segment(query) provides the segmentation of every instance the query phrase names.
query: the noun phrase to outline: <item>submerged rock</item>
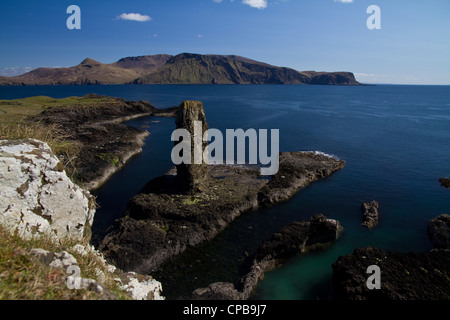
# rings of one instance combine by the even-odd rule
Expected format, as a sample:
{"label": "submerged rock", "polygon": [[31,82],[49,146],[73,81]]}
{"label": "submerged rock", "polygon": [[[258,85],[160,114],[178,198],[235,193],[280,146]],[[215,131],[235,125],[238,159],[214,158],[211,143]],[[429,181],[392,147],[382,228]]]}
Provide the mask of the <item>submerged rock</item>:
{"label": "submerged rock", "polygon": [[94,219],[95,207],[92,196],[69,179],[63,169],[62,165],[46,143],[32,139],[11,141],[0,140],[0,223],[12,232],[16,232],[23,238],[30,239],[34,236],[45,234],[61,239],[67,237],[80,240],[90,228]]}
{"label": "submerged rock", "polygon": [[365,202],[361,204],[361,209],[363,213],[364,217],[364,221],[363,221],[362,225],[370,229],[374,228],[378,223],[379,214],[378,211],[379,203],[374,200],[370,202]]}
{"label": "submerged rock", "polygon": [[235,300],[248,299],[256,286],[259,280],[263,278],[264,273],[283,263],[297,254],[301,254],[338,239],[343,229],[339,222],[333,219],[327,219],[323,214],[317,214],[311,217],[309,221],[297,222],[293,222],[279,230],[269,239],[263,242],[257,251],[254,259],[248,273],[241,279],[239,288],[235,288],[234,284],[223,282],[212,284],[206,288],[196,289],[192,294],[192,299],[203,300],[214,300],[231,299]]}
{"label": "submerged rock", "polygon": [[432,219],[428,222],[427,231],[428,235],[430,239],[433,244],[434,248],[443,249],[450,249],[450,214],[443,214],[439,216]]}
{"label": "submerged rock", "polygon": [[450,178],[440,178],[439,181],[441,185],[442,186],[446,188],[450,188]]}

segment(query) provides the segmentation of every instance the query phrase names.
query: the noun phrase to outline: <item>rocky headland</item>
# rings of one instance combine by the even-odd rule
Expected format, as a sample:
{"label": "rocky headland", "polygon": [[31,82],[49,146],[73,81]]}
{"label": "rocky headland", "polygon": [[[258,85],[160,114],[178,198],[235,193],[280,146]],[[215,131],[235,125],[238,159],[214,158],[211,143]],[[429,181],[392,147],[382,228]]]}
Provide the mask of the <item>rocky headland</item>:
{"label": "rocky headland", "polygon": [[119,169],[134,155],[141,152],[144,139],[149,133],[148,131],[124,125],[120,122],[143,116],[154,116],[173,117],[175,108],[159,110],[146,101],[128,101],[121,99],[89,94],[82,98],[92,101],[88,104],[84,104],[81,99],[80,104],[67,106],[63,105],[48,108],[27,120],[36,122],[43,126],[56,126],[61,135],[65,136],[77,146],[78,150],[75,159],[65,159],[64,154],[60,156],[63,163],[69,166],[72,172],[72,177],[79,185],[88,190],[97,188]]}
{"label": "rocky headland", "polygon": [[[125,216],[115,221],[108,231],[99,248],[112,263],[125,270],[132,270],[142,273],[148,273],[156,269],[166,260],[204,241],[210,240],[242,213],[259,206],[272,204],[288,199],[298,190],[319,179],[327,177],[344,166],[345,162],[319,152],[280,152],[278,173],[270,177],[261,177],[259,168],[240,165],[212,165],[202,164],[185,166],[181,164],[164,175],[151,180],[129,203]],[[196,120],[204,119],[203,108],[199,102],[188,101],[181,104],[178,110],[176,121],[178,125],[191,124]],[[181,122],[180,115],[192,117]],[[193,130],[188,126],[187,130]]]}

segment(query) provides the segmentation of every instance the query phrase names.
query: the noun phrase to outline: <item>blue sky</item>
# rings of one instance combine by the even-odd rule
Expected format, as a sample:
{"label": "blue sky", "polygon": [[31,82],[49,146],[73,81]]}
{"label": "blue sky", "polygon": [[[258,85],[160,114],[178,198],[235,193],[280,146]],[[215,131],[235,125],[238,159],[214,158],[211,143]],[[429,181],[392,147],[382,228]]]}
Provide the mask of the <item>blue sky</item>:
{"label": "blue sky", "polygon": [[[450,0],[444,0],[271,0],[129,0],[125,1],[61,0],[38,1],[32,0],[1,0],[0,5],[0,75],[12,75],[41,66],[54,67],[65,67],[77,65],[85,58],[89,57],[104,63],[111,63],[123,57],[163,53],[176,54],[183,52],[221,54],[236,54],[275,65],[289,67],[302,71],[308,70],[325,71],[353,71],[358,80],[367,83],[424,84],[450,84]],[[81,8],[81,30],[70,30],[66,27],[67,7],[73,4]],[[369,5],[378,5],[381,10],[381,30],[369,30],[365,24],[370,15],[366,12]]]}

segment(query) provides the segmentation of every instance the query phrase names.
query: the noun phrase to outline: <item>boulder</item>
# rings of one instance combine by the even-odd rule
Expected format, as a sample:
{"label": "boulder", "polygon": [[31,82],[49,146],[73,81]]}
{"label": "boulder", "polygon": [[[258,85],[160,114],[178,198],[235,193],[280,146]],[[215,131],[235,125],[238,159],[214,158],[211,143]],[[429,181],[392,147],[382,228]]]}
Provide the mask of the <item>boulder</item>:
{"label": "boulder", "polygon": [[62,165],[46,143],[32,139],[11,141],[0,140],[0,223],[12,232],[17,233],[22,237],[26,239],[45,234],[55,238],[66,238],[80,239],[89,231],[93,221],[95,210],[95,202],[89,193],[72,182],[67,176]]}
{"label": "boulder", "polygon": [[364,219],[362,225],[370,229],[374,228],[378,223],[378,216],[379,218],[378,209],[379,205],[377,201],[373,200],[375,201],[367,202],[363,202],[361,205],[361,209],[363,213]]}
{"label": "boulder", "polygon": [[443,249],[450,249],[450,214],[443,214],[428,221],[427,232],[430,239],[433,244],[434,248]]}
{"label": "boulder", "polygon": [[121,286],[120,284],[121,289],[126,291],[134,300],[164,300],[165,298],[161,295],[162,291],[162,287],[161,283],[157,281],[148,275],[141,275],[134,272],[127,272],[120,275]]}

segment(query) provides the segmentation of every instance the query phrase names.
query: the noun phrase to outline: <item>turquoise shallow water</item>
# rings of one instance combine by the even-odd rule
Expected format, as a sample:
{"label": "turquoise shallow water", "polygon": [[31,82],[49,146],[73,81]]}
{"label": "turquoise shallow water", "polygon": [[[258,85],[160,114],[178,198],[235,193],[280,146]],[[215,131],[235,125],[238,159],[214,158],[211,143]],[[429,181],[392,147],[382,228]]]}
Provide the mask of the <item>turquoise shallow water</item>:
{"label": "turquoise shallow water", "polygon": [[[223,130],[230,128],[280,129],[280,151],[318,150],[335,155],[347,162],[346,167],[329,178],[303,189],[290,200],[273,207],[255,210],[240,217],[214,240],[189,251],[169,263],[155,276],[163,283],[164,293],[169,299],[187,296],[194,289],[218,281],[237,281],[245,264],[261,242],[282,226],[294,220],[308,219],[312,214],[320,213],[339,220],[345,229],[342,237],[326,250],[294,258],[283,266],[267,274],[256,290],[254,298],[265,299],[323,299],[327,297],[332,264],[338,256],[351,253],[355,247],[374,246],[403,252],[429,250],[431,246],[426,234],[426,224],[430,218],[450,211],[450,192],[439,185],[438,177],[450,176],[450,86],[370,86],[364,87],[269,85],[260,86],[157,85],[125,86],[68,86],[0,87],[0,99],[9,99],[35,95],[48,95],[56,98],[94,93],[116,96],[132,100],[148,100],[157,107],[171,107],[189,98],[203,101],[209,127]],[[128,200],[150,179],[163,173],[171,167],[170,152],[172,145],[170,135],[174,127],[173,119],[140,118],[128,123],[135,126],[148,125],[150,133],[142,154],[136,157],[101,188],[95,192],[101,206],[95,218],[94,231],[98,239],[111,222],[122,214]],[[380,222],[376,229],[369,231],[361,227],[360,202],[376,199],[380,204]]]}

